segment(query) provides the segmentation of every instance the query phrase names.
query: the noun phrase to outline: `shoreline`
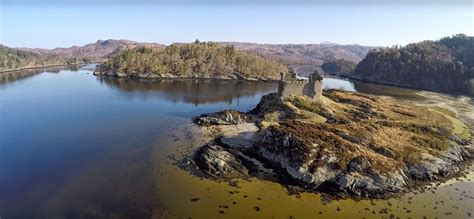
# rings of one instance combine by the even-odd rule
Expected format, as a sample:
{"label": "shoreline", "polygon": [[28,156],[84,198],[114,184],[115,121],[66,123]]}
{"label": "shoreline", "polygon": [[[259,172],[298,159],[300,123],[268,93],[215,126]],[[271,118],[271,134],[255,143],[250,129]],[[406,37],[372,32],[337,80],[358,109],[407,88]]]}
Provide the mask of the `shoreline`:
{"label": "shoreline", "polygon": [[[413,160],[407,155],[400,156],[406,151],[396,150],[398,146],[379,142],[360,144],[366,140],[361,139],[361,134],[349,137],[337,131],[325,137],[335,140],[339,139],[338,135],[344,139],[339,142],[350,150],[350,143],[358,144],[356,152],[363,148],[365,154],[372,154],[368,157],[358,155],[354,158],[348,158],[349,163],[341,162],[340,170],[331,168],[330,163],[323,162],[317,167],[316,172],[310,172],[309,163],[317,163],[320,156],[312,156],[319,153],[317,148],[324,147],[324,151],[332,149],[321,142],[316,143],[316,148],[311,150],[304,148],[312,148],[311,143],[302,143],[310,135],[309,131],[298,138],[290,137],[301,132],[293,127],[305,126],[310,121],[289,123],[283,120],[265,123],[265,118],[251,112],[246,113],[230,110],[225,110],[214,113],[206,114],[194,118],[193,122],[198,126],[210,132],[213,139],[196,151],[187,159],[183,160],[181,168],[189,171],[192,175],[230,183],[237,178],[259,177],[269,169],[261,166],[270,167],[270,174],[291,193],[307,192],[324,194],[337,199],[350,197],[356,200],[368,198],[385,199],[394,197],[418,190],[423,190],[424,185],[442,183],[448,180],[465,175],[465,171],[470,169],[473,163],[472,152],[473,143],[471,138],[465,141],[461,134],[456,132],[440,139],[446,139],[446,148],[438,149],[411,142],[409,147],[416,147],[420,149],[417,161]],[[328,123],[308,125],[319,133],[329,132],[339,124]],[[392,118],[416,116],[403,112],[398,105]],[[389,166],[393,166],[393,174],[388,174],[386,168],[376,164],[379,162],[388,162]],[[388,115],[394,112],[388,111],[379,111],[370,115],[376,119],[378,115]],[[348,156],[329,153],[326,157],[332,157],[337,160]],[[421,137],[439,137],[437,132],[423,134]],[[405,130],[407,136],[415,132],[403,125],[400,130]],[[292,160],[294,156],[307,157],[301,163]],[[447,121],[443,113],[431,112],[437,115],[441,121]],[[285,151],[290,147],[301,151],[295,154],[291,149],[292,156],[288,156],[289,151]],[[418,115],[433,110],[418,108]],[[429,150],[436,150],[441,153],[437,156],[433,156]],[[472,126],[467,124],[468,134],[472,132]],[[277,123],[277,129],[268,125],[269,123]],[[260,102],[256,108],[270,104]],[[396,127],[390,124],[380,130]],[[394,125],[404,120],[393,120]],[[384,133],[372,133],[380,137]],[[392,122],[389,118],[386,123]],[[409,127],[422,127],[418,125]],[[386,102],[378,102],[382,105]],[[329,125],[329,129],[323,128]],[[323,177],[327,175],[325,179],[317,177]],[[221,161],[215,163],[216,159]],[[462,122],[467,123],[463,118]]]}
{"label": "shoreline", "polygon": [[88,63],[82,62],[81,63],[67,64],[61,64],[47,65],[39,66],[25,67],[13,69],[3,70],[0,71],[0,74],[4,73],[8,73],[21,71],[26,70],[38,69],[54,67],[65,67],[77,65],[94,64],[92,61],[92,63]]}
{"label": "shoreline", "polygon": [[106,73],[102,73],[96,72],[94,70],[93,75],[94,75],[98,77],[104,77],[123,78],[143,80],[151,81],[170,80],[207,80],[226,81],[247,82],[272,82],[274,83],[280,81],[277,79],[273,79],[241,78],[235,78],[213,77],[194,77],[172,76],[152,76],[150,77],[146,75],[122,75]]}
{"label": "shoreline", "polygon": [[396,84],[383,82],[373,81],[356,77],[349,75],[340,75],[339,78],[344,78],[356,81],[367,83],[382,85],[395,87],[400,88],[408,89],[416,91],[423,91],[434,92],[446,95],[457,96],[463,96],[474,97],[474,95],[471,95],[467,93],[451,93],[439,90],[437,90],[425,88],[411,86]]}

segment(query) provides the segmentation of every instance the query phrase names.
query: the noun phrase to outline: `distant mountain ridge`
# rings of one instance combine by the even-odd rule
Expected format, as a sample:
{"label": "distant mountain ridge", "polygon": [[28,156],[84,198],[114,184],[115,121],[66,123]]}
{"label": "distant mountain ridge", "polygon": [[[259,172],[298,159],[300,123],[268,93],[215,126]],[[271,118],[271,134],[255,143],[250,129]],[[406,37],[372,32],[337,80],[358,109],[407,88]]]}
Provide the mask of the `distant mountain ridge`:
{"label": "distant mountain ridge", "polygon": [[0,71],[10,71],[19,70],[27,68],[33,68],[49,66],[56,66],[105,61],[110,55],[117,53],[125,49],[129,49],[137,47],[152,47],[161,48],[165,46],[163,44],[138,42],[127,40],[110,40],[99,40],[94,43],[90,43],[83,46],[74,46],[67,48],[44,49],[38,48],[11,48],[0,44]]}
{"label": "distant mountain ridge", "polygon": [[320,70],[320,66],[325,62],[343,59],[357,63],[363,59],[369,51],[371,49],[377,48],[378,47],[367,46],[363,46],[356,44],[345,45],[327,42],[324,42],[320,44],[261,44],[253,43],[231,42],[222,42],[223,44],[232,45],[238,49],[254,52],[266,57],[274,59],[286,64],[293,68],[301,75],[306,75],[314,71],[315,69]]}
{"label": "distant mountain ridge", "polygon": [[119,50],[127,48],[131,48],[140,46],[151,47],[163,47],[166,45],[155,43],[151,43],[139,42],[128,40],[117,40],[110,39],[106,40],[99,40],[94,43],[90,43],[83,46],[74,46],[67,48],[44,49],[38,48],[15,48],[23,51],[27,51],[36,53],[42,55],[57,55],[65,57],[85,58],[94,59],[100,59],[108,56],[113,53],[117,52]]}
{"label": "distant mountain ridge", "polygon": [[[369,50],[377,47],[363,46],[355,44],[347,45],[338,44],[330,42],[326,42],[319,44],[265,44],[241,42],[215,42],[221,44],[234,46],[236,49],[258,54],[267,58],[273,59],[294,69],[299,74],[304,76],[316,70],[320,70],[320,67],[324,62],[342,59],[357,63],[363,59]],[[109,39],[107,40],[101,40],[81,46],[74,46],[66,48],[43,49],[41,48],[9,48],[12,49],[37,54],[41,57],[54,56],[62,60],[84,60],[94,62],[100,62],[104,61],[110,56],[123,50],[138,47],[152,47],[163,48],[167,45],[156,43],[139,42],[128,40],[119,40]],[[56,60],[55,64],[62,62]]]}

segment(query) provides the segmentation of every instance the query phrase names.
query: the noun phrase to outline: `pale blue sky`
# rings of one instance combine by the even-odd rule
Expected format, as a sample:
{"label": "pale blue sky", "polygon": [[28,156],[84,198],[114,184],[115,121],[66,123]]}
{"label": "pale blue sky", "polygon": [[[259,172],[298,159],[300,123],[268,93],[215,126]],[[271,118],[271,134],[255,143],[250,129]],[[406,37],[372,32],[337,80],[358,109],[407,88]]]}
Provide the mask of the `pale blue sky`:
{"label": "pale blue sky", "polygon": [[265,0],[259,0],[254,3],[250,1],[234,1],[230,3],[216,0],[190,1],[182,0],[174,4],[168,2],[152,3],[148,2],[134,3],[124,0],[119,4],[106,0],[99,3],[86,3],[73,0],[67,1],[52,0],[43,2],[24,0],[0,0],[0,43],[12,47],[38,47],[43,48],[66,47],[94,42],[99,39],[122,39],[169,44],[175,42],[188,42],[198,39],[205,41],[239,41],[263,43],[317,43],[328,41],[345,44],[355,43],[364,45],[385,46],[398,44],[402,45],[427,39],[437,39],[459,33],[474,35],[473,0],[444,1],[440,0],[433,2],[427,0],[415,4],[404,1],[397,2],[380,0],[377,4],[362,0],[357,4],[349,0],[332,3],[328,1],[289,1],[281,0],[277,3],[272,4]]}

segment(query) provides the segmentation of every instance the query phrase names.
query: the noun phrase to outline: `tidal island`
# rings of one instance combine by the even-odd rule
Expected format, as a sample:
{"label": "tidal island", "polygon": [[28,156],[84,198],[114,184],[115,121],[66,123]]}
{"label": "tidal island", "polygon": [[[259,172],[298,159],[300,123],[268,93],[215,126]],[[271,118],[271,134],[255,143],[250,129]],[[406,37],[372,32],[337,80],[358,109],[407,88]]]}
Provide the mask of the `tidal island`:
{"label": "tidal island", "polygon": [[298,80],[292,72],[281,75],[278,92],[263,96],[257,106],[249,112],[243,112],[228,110],[198,116],[192,120],[200,127],[201,135],[209,136],[210,141],[180,163],[181,167],[198,176],[220,181],[232,182],[240,178],[246,179],[254,177],[278,182],[286,186],[292,191],[319,192],[336,197],[369,198],[387,198],[410,190],[426,183],[440,180],[460,174],[464,166],[472,162],[472,131],[453,113],[440,107],[425,107],[387,97],[335,90],[322,90],[322,77],[316,72],[309,76],[309,80]]}

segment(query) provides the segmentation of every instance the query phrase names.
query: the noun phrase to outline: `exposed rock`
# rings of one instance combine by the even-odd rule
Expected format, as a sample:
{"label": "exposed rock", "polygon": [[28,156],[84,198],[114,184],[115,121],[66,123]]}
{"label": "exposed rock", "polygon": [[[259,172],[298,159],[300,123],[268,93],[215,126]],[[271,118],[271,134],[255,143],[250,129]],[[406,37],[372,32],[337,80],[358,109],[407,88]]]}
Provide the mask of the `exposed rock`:
{"label": "exposed rock", "polygon": [[195,123],[202,126],[221,125],[230,125],[235,124],[233,125],[245,123],[249,120],[249,118],[246,114],[233,110],[224,110],[222,111],[210,114],[203,114],[193,119],[194,123]]}
{"label": "exposed rock", "polygon": [[[228,110],[199,117],[195,120],[196,124],[212,129],[217,128],[215,141],[203,147],[195,158],[197,165],[210,176],[223,179],[244,176],[248,173],[253,176],[262,177],[261,172],[276,174],[284,185],[298,186],[304,191],[319,191],[339,197],[389,197],[421,183],[453,175],[461,170],[459,163],[471,162],[472,141],[470,131],[459,127],[454,129],[451,122],[453,118],[447,119],[444,115],[412,105],[403,106],[388,100],[361,94],[338,91],[329,91],[320,103],[305,97],[280,97],[275,94],[264,96],[256,108],[247,114]],[[259,127],[248,121],[255,121]]]}
{"label": "exposed rock", "polygon": [[384,156],[391,158],[395,158],[396,154],[391,150],[387,148],[383,147],[379,147],[375,149],[375,153],[376,152]]}
{"label": "exposed rock", "polygon": [[241,161],[232,154],[222,147],[212,142],[199,149],[195,156],[195,160],[197,167],[207,175],[214,178],[233,179],[231,178],[244,177],[248,175],[248,171],[244,165],[242,165]]}
{"label": "exposed rock", "polygon": [[247,132],[239,135],[233,136],[222,136],[218,138],[218,141],[222,144],[227,146],[228,147],[232,148],[245,149],[249,149],[253,147],[256,141],[256,136],[255,132]]}
{"label": "exposed rock", "polygon": [[369,175],[364,175],[358,172],[351,172],[349,173],[341,174],[333,180],[328,181],[323,185],[318,188],[319,191],[330,192],[335,195],[348,194],[354,197],[383,197],[393,193],[399,192],[403,190],[403,186],[406,185],[402,175],[394,174],[390,178],[385,176],[377,175],[373,176]]}

